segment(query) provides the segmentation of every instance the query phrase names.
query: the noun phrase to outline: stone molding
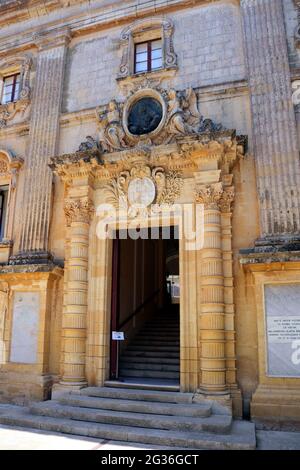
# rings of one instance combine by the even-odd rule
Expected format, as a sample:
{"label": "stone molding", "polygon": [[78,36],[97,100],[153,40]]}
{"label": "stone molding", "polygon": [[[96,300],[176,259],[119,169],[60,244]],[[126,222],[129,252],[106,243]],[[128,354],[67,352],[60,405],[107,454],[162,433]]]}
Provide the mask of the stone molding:
{"label": "stone molding", "polygon": [[0,129],[6,126],[8,121],[13,120],[17,113],[21,112],[23,115],[28,107],[31,101],[31,85],[30,74],[32,67],[33,63],[32,59],[30,55],[25,55],[23,56],[11,57],[0,61],[0,76],[2,71],[9,67],[18,67],[20,74],[20,88],[19,97],[17,101],[10,103],[4,104],[0,104]]}
{"label": "stone molding", "polygon": [[32,37],[33,41],[37,47],[41,50],[45,50],[58,47],[67,47],[72,37],[71,36],[70,30],[67,26],[66,28],[51,30],[44,31],[40,31],[33,33]]}

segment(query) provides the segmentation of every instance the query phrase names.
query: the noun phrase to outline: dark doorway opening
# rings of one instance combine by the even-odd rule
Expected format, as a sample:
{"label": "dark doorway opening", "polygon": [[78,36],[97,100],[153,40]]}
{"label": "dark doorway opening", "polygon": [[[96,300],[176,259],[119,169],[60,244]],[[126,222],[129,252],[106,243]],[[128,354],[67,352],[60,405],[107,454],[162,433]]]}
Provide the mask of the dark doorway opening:
{"label": "dark doorway opening", "polygon": [[[111,333],[110,379],[133,383],[144,383],[179,384],[179,319],[180,297],[179,268],[179,243],[177,226],[142,230],[138,238],[133,231],[128,238],[128,231],[117,231],[113,246],[113,253]],[[123,340],[112,339],[121,336],[125,336]]]}

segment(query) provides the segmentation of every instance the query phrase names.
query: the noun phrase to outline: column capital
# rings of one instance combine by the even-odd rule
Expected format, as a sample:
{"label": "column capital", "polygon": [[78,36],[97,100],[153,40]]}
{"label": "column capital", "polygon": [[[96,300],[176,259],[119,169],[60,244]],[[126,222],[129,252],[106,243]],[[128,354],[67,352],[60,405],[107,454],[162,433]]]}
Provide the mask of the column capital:
{"label": "column capital", "polygon": [[223,194],[223,185],[222,181],[217,183],[209,184],[198,186],[196,188],[195,202],[203,204],[206,208],[215,209],[219,209],[219,205],[221,198]]}
{"label": "column capital", "polygon": [[70,199],[65,202],[64,210],[66,219],[67,226],[70,226],[74,222],[78,222],[85,223],[89,224],[92,216],[94,212],[94,206],[92,202],[89,198],[82,198],[78,199]]}
{"label": "column capital", "polygon": [[40,31],[33,33],[33,41],[40,51],[58,47],[66,47],[69,43],[71,39],[71,33],[69,28],[65,28],[63,29],[57,29],[45,31]]}
{"label": "column capital", "polygon": [[221,212],[224,213],[231,213],[232,207],[233,202],[235,197],[235,193],[234,186],[228,186],[230,187],[225,187],[219,203]]}

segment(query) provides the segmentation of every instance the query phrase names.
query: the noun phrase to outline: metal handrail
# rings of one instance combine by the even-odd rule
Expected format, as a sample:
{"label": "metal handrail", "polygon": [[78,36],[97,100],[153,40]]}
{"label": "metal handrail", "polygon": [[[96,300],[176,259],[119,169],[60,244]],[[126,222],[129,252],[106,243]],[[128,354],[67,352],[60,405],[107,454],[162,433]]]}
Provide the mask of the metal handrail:
{"label": "metal handrail", "polygon": [[119,325],[119,329],[123,328],[130,320],[134,317],[149,303],[156,297],[161,290],[161,288],[159,288],[148,297],[143,303],[139,305],[129,317]]}

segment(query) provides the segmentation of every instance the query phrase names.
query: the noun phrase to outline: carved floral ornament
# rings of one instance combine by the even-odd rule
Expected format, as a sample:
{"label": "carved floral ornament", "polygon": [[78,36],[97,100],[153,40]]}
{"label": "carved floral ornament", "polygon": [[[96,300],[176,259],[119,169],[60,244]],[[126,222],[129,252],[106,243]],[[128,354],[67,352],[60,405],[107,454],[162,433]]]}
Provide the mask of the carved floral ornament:
{"label": "carved floral ornament", "polygon": [[66,200],[64,208],[67,226],[70,226],[74,222],[85,223],[89,224],[91,218],[94,212],[94,208],[93,204],[91,200],[87,198],[83,198],[79,199]]}
{"label": "carved floral ornament", "polygon": [[104,187],[106,201],[122,211],[129,209],[129,215],[134,216],[139,212],[145,210],[147,213],[151,204],[151,211],[160,211],[163,206],[173,204],[180,194],[183,182],[182,176],[179,172],[172,170],[167,171],[162,167],[154,167],[142,161],[134,163],[131,169],[120,172],[116,178],[112,178]]}
{"label": "carved floral ornament", "polygon": [[6,126],[8,121],[12,120],[18,112],[24,113],[28,107],[30,103],[31,94],[30,73],[32,66],[32,58],[28,55],[20,57],[14,57],[0,61],[0,78],[2,73],[5,73],[5,70],[13,67],[17,67],[20,74],[20,88],[18,100],[14,102],[5,104],[0,104],[0,128]]}
{"label": "carved floral ornament", "polygon": [[219,182],[213,184],[200,186],[196,188],[196,193],[195,198],[196,202],[203,204],[205,209],[214,209],[221,210],[221,212],[227,213],[231,212],[231,207],[234,200],[234,186],[224,187],[223,182]]}

